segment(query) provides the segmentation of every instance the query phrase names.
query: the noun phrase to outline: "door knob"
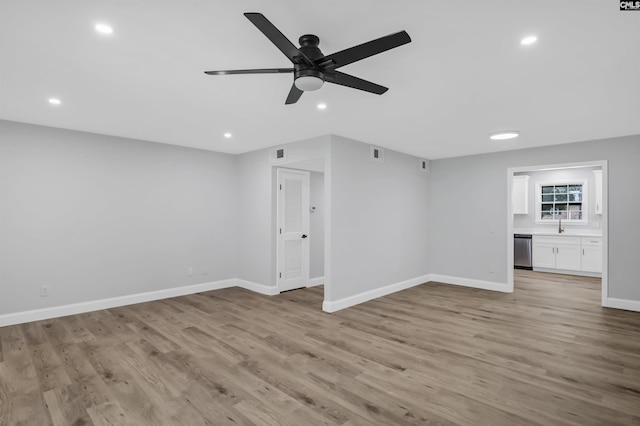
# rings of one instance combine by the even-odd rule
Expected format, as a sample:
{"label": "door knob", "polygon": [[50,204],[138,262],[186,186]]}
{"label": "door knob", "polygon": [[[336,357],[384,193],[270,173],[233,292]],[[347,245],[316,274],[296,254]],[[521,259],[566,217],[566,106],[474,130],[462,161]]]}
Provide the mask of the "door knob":
{"label": "door knob", "polygon": [[301,238],[304,238],[302,239],[309,237],[305,234],[303,234]]}

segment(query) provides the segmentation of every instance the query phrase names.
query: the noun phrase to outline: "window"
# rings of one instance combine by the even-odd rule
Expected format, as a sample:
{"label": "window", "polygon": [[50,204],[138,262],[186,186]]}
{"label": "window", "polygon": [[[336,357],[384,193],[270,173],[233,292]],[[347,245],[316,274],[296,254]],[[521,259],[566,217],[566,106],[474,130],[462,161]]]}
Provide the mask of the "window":
{"label": "window", "polygon": [[587,182],[585,181],[542,183],[536,183],[536,223],[555,222],[559,219],[568,222],[583,223],[587,223]]}

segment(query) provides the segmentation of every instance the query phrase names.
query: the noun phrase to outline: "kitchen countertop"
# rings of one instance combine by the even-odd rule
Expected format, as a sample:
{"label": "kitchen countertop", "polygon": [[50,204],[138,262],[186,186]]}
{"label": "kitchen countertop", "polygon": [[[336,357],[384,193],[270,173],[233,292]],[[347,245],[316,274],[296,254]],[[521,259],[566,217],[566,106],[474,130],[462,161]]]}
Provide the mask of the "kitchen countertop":
{"label": "kitchen countertop", "polygon": [[602,237],[602,230],[590,229],[581,230],[579,229],[567,229],[562,233],[558,233],[557,228],[553,229],[532,229],[514,228],[513,233],[516,234],[525,234],[545,236],[565,236],[588,237]]}

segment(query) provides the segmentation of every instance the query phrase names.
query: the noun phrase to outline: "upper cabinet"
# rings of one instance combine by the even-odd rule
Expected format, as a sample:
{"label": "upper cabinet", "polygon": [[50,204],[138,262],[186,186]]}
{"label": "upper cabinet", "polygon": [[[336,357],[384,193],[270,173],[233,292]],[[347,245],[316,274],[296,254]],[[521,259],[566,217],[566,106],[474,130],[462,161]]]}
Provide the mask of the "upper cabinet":
{"label": "upper cabinet", "polygon": [[528,204],[529,175],[518,175],[513,177],[512,192],[512,210],[513,214],[528,214]]}
{"label": "upper cabinet", "polygon": [[595,214],[603,214],[603,170],[595,170],[593,172],[595,176]]}

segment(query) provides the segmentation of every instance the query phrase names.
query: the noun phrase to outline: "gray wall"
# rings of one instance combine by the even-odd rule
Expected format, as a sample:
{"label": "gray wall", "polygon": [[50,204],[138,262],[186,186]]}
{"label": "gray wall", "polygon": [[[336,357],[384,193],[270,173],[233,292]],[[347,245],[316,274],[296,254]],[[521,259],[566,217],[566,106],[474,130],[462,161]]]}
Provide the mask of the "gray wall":
{"label": "gray wall", "polygon": [[273,272],[272,255],[272,205],[272,194],[271,169],[268,163],[268,150],[260,150],[236,156],[238,160],[238,189],[237,193],[239,222],[241,226],[238,235],[238,264],[237,277],[244,280],[263,285],[275,285],[275,276]]}
{"label": "gray wall", "polygon": [[418,158],[389,150],[385,152],[385,163],[370,161],[370,145],[333,135],[331,145],[331,270],[329,295],[325,286],[325,300],[333,301],[424,275],[429,273],[428,231],[429,215],[429,174],[420,170]]}
{"label": "gray wall", "polygon": [[535,205],[536,207],[536,182],[546,183],[551,182],[565,182],[575,180],[587,180],[587,192],[585,197],[587,209],[587,224],[573,224],[563,221],[563,227],[567,230],[573,229],[578,230],[582,230],[601,231],[602,215],[594,213],[596,209],[595,198],[595,177],[594,170],[601,170],[601,167],[588,167],[584,168],[572,168],[556,170],[521,172],[515,175],[526,175],[530,176],[528,184],[528,199],[529,213],[525,215],[520,214],[514,215],[514,228],[541,229],[557,228],[557,225],[548,224],[539,224],[535,222],[536,218]]}
{"label": "gray wall", "polygon": [[314,172],[310,172],[310,198],[311,206],[315,206],[316,210],[310,213],[310,278],[324,277],[324,252],[325,248],[324,239],[324,235],[325,229],[324,225],[325,207],[324,199],[325,195],[324,188],[324,173]]}
{"label": "gray wall", "polygon": [[[236,236],[238,228],[236,170],[236,158],[230,155],[140,141],[10,122],[0,120],[0,314],[62,305],[232,278],[238,270]],[[41,285],[50,285],[50,296],[41,298],[38,291]],[[194,267],[194,275],[187,276],[187,267]]]}
{"label": "gray wall", "polygon": [[[0,121],[0,314],[82,302],[237,277],[265,285],[275,285],[275,165],[269,164],[267,149],[237,156],[134,140]],[[330,302],[430,273],[507,283],[507,168],[584,161],[609,160],[609,283],[610,297],[640,301],[640,285],[634,268],[640,255],[637,218],[640,207],[640,191],[635,187],[640,180],[640,136],[431,161],[431,174],[420,171],[415,157],[387,150],[384,164],[369,161],[369,145],[334,135],[287,144],[288,161],[277,166],[319,158],[324,164],[325,299]],[[40,285],[50,285],[51,295],[42,299],[39,294]],[[194,275],[187,276],[186,267],[194,267]]]}
{"label": "gray wall", "polygon": [[[430,252],[432,273],[503,283],[507,282],[507,215],[507,168],[516,167],[603,160],[608,160],[609,228],[609,297],[640,301],[640,282],[637,277],[636,266],[640,257],[640,229],[637,218],[640,207],[640,192],[637,187],[640,177],[640,135],[593,141],[432,161],[431,166]],[[488,269],[492,263],[496,268],[495,274],[489,274]]]}

